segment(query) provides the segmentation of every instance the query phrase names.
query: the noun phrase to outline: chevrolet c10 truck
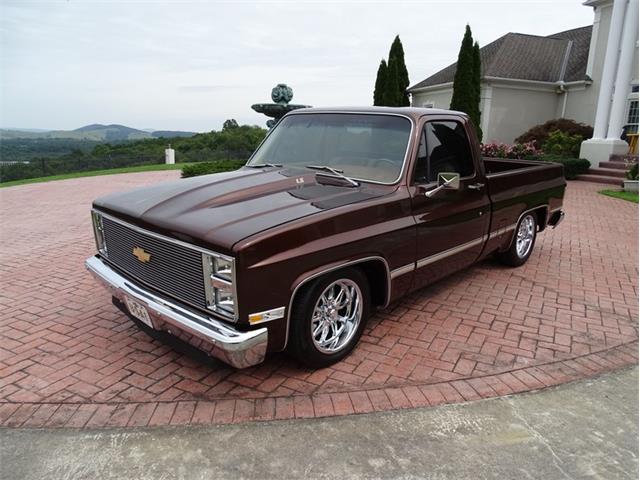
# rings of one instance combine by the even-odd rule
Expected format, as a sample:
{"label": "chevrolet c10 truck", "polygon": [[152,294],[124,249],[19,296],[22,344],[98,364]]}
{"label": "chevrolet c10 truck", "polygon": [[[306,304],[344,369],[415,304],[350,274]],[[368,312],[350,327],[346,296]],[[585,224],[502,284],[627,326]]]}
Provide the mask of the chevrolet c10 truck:
{"label": "chevrolet c10 truck", "polygon": [[244,166],[235,171],[184,179],[106,196],[95,201],[91,212],[98,254],[86,260],[86,268],[111,291],[113,303],[145,330],[166,332],[235,367],[242,368],[262,363],[267,353],[285,350],[308,367],[323,367],[338,361],[353,351],[373,310],[384,307],[405,295],[492,255],[513,268],[525,263],[533,251],[537,233],[564,220],[562,204],[566,186],[561,165],[531,161],[482,158],[474,129],[465,113],[435,109],[374,107],[343,109],[301,109],[283,116]]}

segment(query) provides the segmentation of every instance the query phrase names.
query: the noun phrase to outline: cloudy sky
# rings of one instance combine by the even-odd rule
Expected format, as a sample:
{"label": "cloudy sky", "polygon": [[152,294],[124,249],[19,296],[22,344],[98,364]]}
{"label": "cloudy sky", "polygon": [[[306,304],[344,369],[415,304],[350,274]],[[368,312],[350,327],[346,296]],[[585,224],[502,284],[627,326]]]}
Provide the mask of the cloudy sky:
{"label": "cloudy sky", "polygon": [[0,127],[59,129],[71,129],[92,123],[119,123],[138,128],[204,131],[219,129],[226,118],[236,118],[239,122],[264,125],[265,117],[250,110],[250,104],[270,101],[270,89],[283,81],[294,88],[294,102],[319,106],[371,104],[373,84],[380,59],[386,56],[395,34],[401,35],[412,85],[455,60],[466,23],[470,23],[474,36],[481,46],[510,31],[545,35],[593,23],[593,11],[579,0],[427,1],[319,1],[182,1],[0,0]]}

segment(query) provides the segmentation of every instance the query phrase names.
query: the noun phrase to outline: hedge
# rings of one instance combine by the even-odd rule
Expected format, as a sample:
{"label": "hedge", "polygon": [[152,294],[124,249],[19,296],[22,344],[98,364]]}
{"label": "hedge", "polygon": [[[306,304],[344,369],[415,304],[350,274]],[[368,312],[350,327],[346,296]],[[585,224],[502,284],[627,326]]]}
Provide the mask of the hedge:
{"label": "hedge", "polygon": [[590,163],[587,159],[570,158],[551,155],[544,155],[540,157],[540,161],[544,161],[562,164],[564,167],[564,174],[565,178],[571,180],[575,179],[578,175],[586,173],[590,167]]}
{"label": "hedge", "polygon": [[246,162],[246,160],[220,160],[222,161],[208,162],[200,162],[183,166],[181,178],[186,178],[196,176],[222,172],[235,170],[241,168]]}

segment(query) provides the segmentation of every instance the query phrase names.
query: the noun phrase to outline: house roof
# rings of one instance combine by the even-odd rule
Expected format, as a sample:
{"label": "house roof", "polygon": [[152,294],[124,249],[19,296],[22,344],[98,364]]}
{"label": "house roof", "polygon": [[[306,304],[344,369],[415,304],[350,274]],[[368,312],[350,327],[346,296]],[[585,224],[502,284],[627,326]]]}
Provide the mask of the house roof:
{"label": "house roof", "polygon": [[[481,77],[491,77],[549,82],[584,80],[588,57],[592,26],[587,26],[569,30],[544,37],[517,33],[508,33],[480,49],[482,69]],[[457,63],[454,63],[408,89],[412,91],[424,87],[439,85],[453,81]]]}

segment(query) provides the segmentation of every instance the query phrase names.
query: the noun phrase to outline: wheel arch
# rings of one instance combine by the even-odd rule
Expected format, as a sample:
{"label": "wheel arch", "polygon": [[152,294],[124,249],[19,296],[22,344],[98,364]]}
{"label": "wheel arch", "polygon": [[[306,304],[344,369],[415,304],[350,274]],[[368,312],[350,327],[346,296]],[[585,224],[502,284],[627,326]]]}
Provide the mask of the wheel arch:
{"label": "wheel arch", "polygon": [[351,267],[357,267],[363,272],[369,282],[372,304],[376,306],[387,306],[390,298],[391,282],[391,277],[388,262],[382,256],[374,255],[354,260],[327,265],[301,275],[295,280],[292,286],[292,293],[289,300],[286,315],[286,319],[285,340],[283,350],[288,346],[291,327],[291,317],[293,304],[297,295],[299,295],[304,287],[309,285],[312,281],[321,277],[327,274]]}
{"label": "wheel arch", "polygon": [[519,216],[514,226],[513,233],[510,241],[505,250],[508,250],[514,242],[517,235],[517,228],[521,221],[524,216],[529,213],[534,213],[536,217],[536,221],[539,233],[545,229],[548,215],[549,205],[545,204],[532,208],[528,209],[522,212]]}

